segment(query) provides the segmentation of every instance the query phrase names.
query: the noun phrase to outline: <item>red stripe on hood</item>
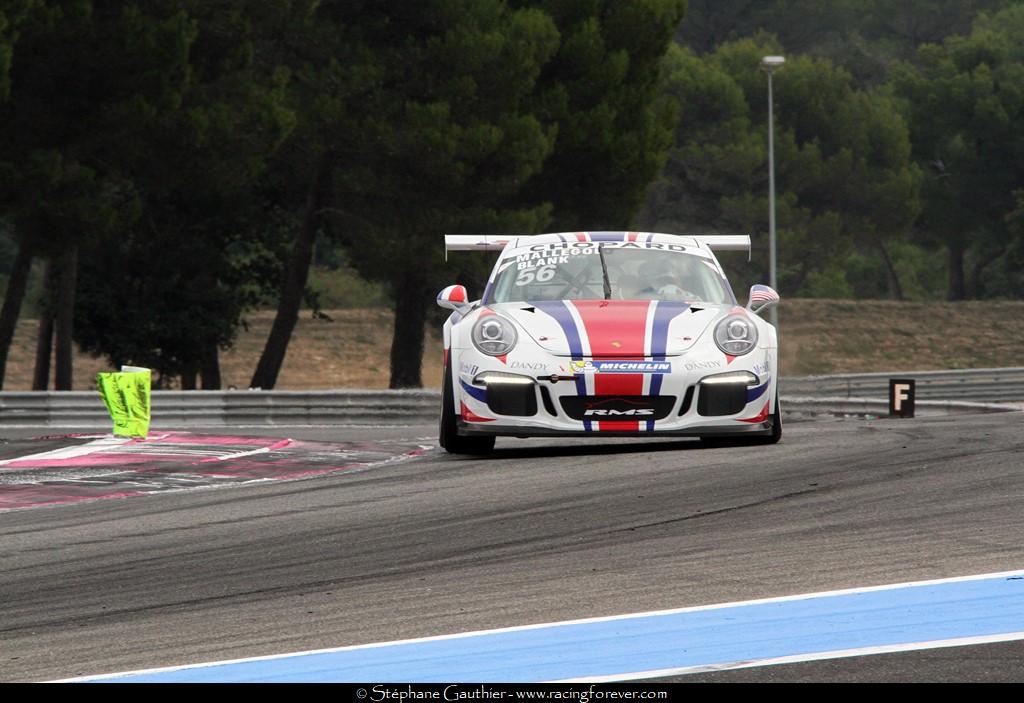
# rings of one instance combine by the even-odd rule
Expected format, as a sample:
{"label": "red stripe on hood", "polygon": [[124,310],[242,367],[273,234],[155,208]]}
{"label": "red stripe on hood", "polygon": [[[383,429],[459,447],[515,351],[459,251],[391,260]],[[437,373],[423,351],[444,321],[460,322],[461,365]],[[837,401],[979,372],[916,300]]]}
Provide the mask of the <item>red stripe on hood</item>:
{"label": "red stripe on hood", "polygon": [[[649,301],[580,300],[570,303],[576,308],[585,328],[589,342],[591,356],[595,359],[643,358]],[[594,376],[594,395],[635,396],[643,394],[644,374],[604,373],[596,372]],[[639,421],[602,421],[598,422],[598,431],[639,431]]]}
{"label": "red stripe on hood", "polygon": [[595,359],[643,359],[645,355],[645,334],[650,301],[634,300],[619,301],[613,300],[578,300],[570,302],[577,310],[589,337],[590,355]]}

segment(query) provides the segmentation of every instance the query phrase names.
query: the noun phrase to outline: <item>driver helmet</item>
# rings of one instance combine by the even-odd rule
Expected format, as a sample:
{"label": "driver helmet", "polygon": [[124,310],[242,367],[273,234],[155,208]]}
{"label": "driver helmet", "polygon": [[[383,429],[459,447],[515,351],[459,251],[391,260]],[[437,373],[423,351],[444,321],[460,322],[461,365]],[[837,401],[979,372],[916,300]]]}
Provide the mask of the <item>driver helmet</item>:
{"label": "driver helmet", "polygon": [[640,268],[640,276],[643,282],[650,288],[655,290],[668,285],[680,285],[681,281],[669,261],[663,255],[645,263]]}

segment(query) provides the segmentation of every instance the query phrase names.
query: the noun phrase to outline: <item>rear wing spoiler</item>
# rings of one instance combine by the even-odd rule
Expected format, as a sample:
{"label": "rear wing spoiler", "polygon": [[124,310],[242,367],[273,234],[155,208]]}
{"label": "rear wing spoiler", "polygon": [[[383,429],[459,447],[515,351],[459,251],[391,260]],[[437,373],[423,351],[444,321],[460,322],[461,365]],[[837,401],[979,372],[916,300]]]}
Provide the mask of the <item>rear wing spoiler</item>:
{"label": "rear wing spoiler", "polygon": [[749,235],[706,235],[693,237],[713,251],[745,251],[748,255],[748,261],[751,261],[751,240]]}
{"label": "rear wing spoiler", "polygon": [[[489,235],[457,234],[445,234],[445,243],[446,261],[448,252],[455,251],[501,251],[513,240],[531,239],[529,236]],[[751,250],[751,238],[747,235],[693,235],[688,237],[696,240],[713,251],[746,251],[749,257]],[[643,233],[654,237],[658,236],[679,237],[682,235],[650,233]]]}
{"label": "rear wing spoiler", "polygon": [[704,235],[692,237],[704,244],[714,251],[746,251],[749,255],[751,248],[751,240],[749,235]]}
{"label": "rear wing spoiler", "polygon": [[455,251],[502,251],[509,242],[517,237],[504,235],[444,234],[445,243],[446,261],[448,252]]}

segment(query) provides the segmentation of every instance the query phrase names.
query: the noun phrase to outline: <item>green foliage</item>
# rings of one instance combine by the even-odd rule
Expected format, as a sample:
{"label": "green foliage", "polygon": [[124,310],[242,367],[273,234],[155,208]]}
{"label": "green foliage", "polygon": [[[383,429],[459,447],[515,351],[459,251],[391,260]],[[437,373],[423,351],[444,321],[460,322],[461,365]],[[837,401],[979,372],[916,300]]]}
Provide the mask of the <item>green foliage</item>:
{"label": "green foliage", "polygon": [[807,276],[801,289],[801,294],[806,297],[831,299],[852,297],[853,289],[848,279],[846,268],[835,261],[833,264],[824,269],[810,272]]}
{"label": "green foliage", "polygon": [[528,202],[549,202],[553,205],[551,229],[561,230],[592,229],[620,229],[633,221],[647,185],[662,169],[677,117],[675,102],[661,93],[660,62],[685,11],[686,3],[680,0],[646,0],[634,2],[608,2],[537,0],[519,3],[544,9],[555,21],[562,39],[557,53],[540,74],[535,101],[538,116],[556,136],[553,152],[539,172],[527,183],[522,197]]}
{"label": "green foliage", "polygon": [[[764,95],[763,77],[752,70],[755,57],[741,48],[744,38],[772,53],[787,54],[788,62],[776,77],[779,121],[793,132],[794,143],[784,132],[778,135],[779,186],[800,193],[796,203],[780,196],[779,221],[794,217],[793,204],[816,213],[840,203],[843,227],[829,256],[848,259],[849,277],[857,294],[931,296],[940,284],[954,297],[1008,295],[1014,291],[1010,254],[1017,237],[1005,227],[1013,192],[1023,180],[1012,165],[1021,163],[1017,132],[1024,74],[1020,69],[1024,43],[1024,6],[1018,0],[855,0],[824,3],[790,0],[766,3],[743,0],[692,0],[677,39],[725,70],[757,114],[739,112],[724,95],[708,95],[682,82],[697,111],[713,116],[719,104],[725,116],[708,143],[676,144],[678,158],[685,160],[685,173],[668,167],[657,189],[650,192],[646,219],[708,227],[719,205],[698,193],[725,192],[723,215],[713,226],[750,227],[750,203],[739,194],[765,192],[744,184],[743,168],[755,176],[763,137],[749,140],[760,125]],[[798,67],[804,54],[826,58],[849,73],[845,81],[829,83]],[[933,251],[929,283],[920,282],[917,268],[900,266],[899,251]],[[692,54],[686,69],[714,92],[716,77]],[[783,274],[799,281],[802,267],[782,261]],[[904,170],[897,166],[911,142],[913,167]],[[867,288],[863,263],[870,260],[874,282]],[[852,98],[847,93],[857,87],[882,86]],[[861,170],[854,162],[866,150],[871,153]],[[869,174],[880,166],[890,173],[880,180]],[[913,246],[906,240],[907,222],[913,219]],[[894,105],[904,114],[903,124],[891,119]],[[877,163],[877,155],[890,155],[889,165]],[[836,135],[848,140],[845,148],[837,148]],[[915,188],[920,188],[920,205],[913,205]],[[858,129],[865,114],[870,129]],[[696,114],[698,125],[713,122]],[[780,232],[780,241],[795,234]],[[685,189],[673,185],[691,180]]]}
{"label": "green foliage", "polygon": [[93,140],[92,160],[103,168],[108,190],[130,205],[127,216],[87,241],[80,272],[76,338],[85,350],[109,356],[115,363],[137,363],[171,376],[196,367],[205,348],[230,345],[245,310],[263,299],[276,281],[273,260],[282,228],[255,197],[255,179],[264,171],[266,158],[294,126],[294,115],[284,102],[285,75],[253,64],[254,27],[240,10],[218,8],[203,2],[150,3],[144,10],[130,3],[117,10],[106,4],[94,13],[90,47],[97,55],[90,69],[121,77],[97,118],[109,127],[110,140]]}
{"label": "green foliage", "polygon": [[1014,192],[1024,180],[1024,53],[1018,40],[1024,35],[1024,5],[1014,5],[992,16],[982,16],[969,36],[948,38],[943,44],[922,46],[917,65],[905,63],[894,69],[890,87],[901,98],[912,132],[914,155],[926,173],[923,192],[925,206],[919,224],[919,240],[948,249],[950,257],[950,297],[1021,295],[1024,289],[1013,286],[1014,274],[992,274],[1007,265],[1006,254],[1017,249],[1019,237],[1007,221],[1017,206]]}
{"label": "green foliage", "polygon": [[[900,283],[903,298],[907,300],[932,301],[945,299],[948,274],[945,258],[922,246],[906,241],[893,241],[885,245],[893,268]],[[845,261],[846,278],[852,289],[852,297],[863,299],[885,297],[879,293],[888,290],[891,274],[880,249],[855,250]]]}
{"label": "green foliage", "polygon": [[[17,244],[13,231],[9,223],[0,218],[0,275],[5,275],[9,274],[16,254]],[[4,286],[0,286],[1,291]]]}
{"label": "green foliage", "polygon": [[844,28],[856,21],[855,4],[864,4],[858,0],[832,0],[828,3],[817,0],[776,0],[770,3],[759,0],[690,0],[686,20],[680,25],[676,37],[678,42],[702,54],[715,51],[722,44],[753,36],[759,32],[766,31],[778,37],[784,47],[791,52],[806,52],[835,40]]}
{"label": "green foliage", "polygon": [[318,307],[324,310],[358,308],[387,307],[394,303],[382,285],[365,279],[352,269],[345,267],[335,268],[313,267],[310,272],[309,287],[315,294]]}
{"label": "green foliage", "polygon": [[[850,283],[839,284],[837,265],[857,248],[874,247],[907,231],[917,214],[918,171],[910,161],[909,133],[894,103],[886,96],[857,91],[849,74],[826,60],[796,55],[775,75],[777,207],[779,246],[779,286],[785,294],[812,295],[827,291],[836,295],[851,292]],[[662,179],[651,191],[642,224],[656,230],[755,234],[758,278],[768,279],[765,231],[767,227],[767,88],[764,74],[757,69],[762,56],[779,52],[779,45],[746,39],[722,45],[704,58],[677,46],[666,55],[666,91],[678,103],[681,114],[675,145]]]}
{"label": "green foliage", "polygon": [[327,307],[394,300],[401,345],[414,345],[434,289],[455,279],[481,294],[489,256],[461,256],[445,265],[439,236],[446,232],[524,233],[548,229],[619,229],[635,223],[652,230],[754,234],[755,262],[726,261],[743,275],[767,279],[767,85],[757,63],[764,54],[786,53],[788,63],[774,75],[780,288],[785,295],[936,298],[951,284],[955,295],[1024,295],[1024,3],[1013,0],[773,0],[352,0],[342,3],[288,0],[211,3],[204,0],[8,0],[0,12],[0,275],[7,275],[19,244],[43,258],[80,248],[77,338],[88,350],[174,374],[194,369],[209,346],[228,347],[247,310],[272,301],[297,240],[319,240],[320,258],[333,272],[315,271],[307,294]]}
{"label": "green foliage", "polygon": [[0,204],[19,238],[45,257],[109,230],[121,219],[132,217],[131,198],[124,195],[118,176],[99,166],[106,129],[117,129],[107,118],[108,113],[123,97],[115,82],[103,80],[104,72],[111,67],[98,64],[97,25],[108,22],[109,31],[122,28],[119,19],[92,14],[87,3],[53,2],[24,4],[15,60],[11,64],[9,101],[0,105],[0,120],[6,125],[0,136]]}
{"label": "green foliage", "polygon": [[511,9],[493,0],[439,0],[426,3],[376,3],[364,6],[325,9],[312,20],[324,53],[348,55],[344,63],[323,62],[319,71],[309,73],[309,83],[295,83],[296,99],[311,99],[315,105],[296,134],[296,153],[325,154],[336,160],[331,199],[335,211],[327,226],[351,249],[351,261],[366,277],[392,283],[399,292],[402,285],[437,286],[442,280],[433,270],[441,265],[439,238],[444,231],[543,225],[547,210],[542,207],[511,207],[507,199],[543,165],[555,137],[528,108],[539,73],[558,47],[558,32],[549,17],[532,8]]}
{"label": "green foliage", "polygon": [[[347,261],[368,278],[386,283],[397,298],[427,305],[429,291],[452,275],[441,273],[439,237],[444,231],[533,232],[556,222],[573,227],[626,226],[647,182],[662,166],[675,118],[674,102],[659,95],[658,62],[682,16],[685,0],[636,0],[631,2],[463,0],[315,2],[311,0],[226,3],[180,0],[95,2],[90,0],[13,0],[0,11],[0,116],[7,128],[0,136],[0,213],[20,242],[46,258],[70,247],[82,250],[76,337],[89,351],[152,366],[167,375],[190,372],[212,345],[229,346],[245,309],[267,299],[296,236],[323,235],[347,247]],[[459,277],[479,279],[480,263],[468,256]]]}
{"label": "green foliage", "polygon": [[968,33],[976,16],[1003,9],[1017,0],[831,0],[827,3],[816,0],[691,0],[686,19],[679,28],[676,40],[702,54],[714,52],[721,44],[746,38],[762,41],[766,35],[776,37],[782,53],[811,55],[828,59],[848,70],[860,87],[875,86],[885,82],[889,66],[895,61],[915,61],[918,48],[924,44],[941,42],[948,37]]}
{"label": "green foliage", "polygon": [[40,0],[7,0],[4,7],[0,8],[0,103],[6,101],[10,94],[10,74],[14,52],[20,33],[21,26],[40,5]]}

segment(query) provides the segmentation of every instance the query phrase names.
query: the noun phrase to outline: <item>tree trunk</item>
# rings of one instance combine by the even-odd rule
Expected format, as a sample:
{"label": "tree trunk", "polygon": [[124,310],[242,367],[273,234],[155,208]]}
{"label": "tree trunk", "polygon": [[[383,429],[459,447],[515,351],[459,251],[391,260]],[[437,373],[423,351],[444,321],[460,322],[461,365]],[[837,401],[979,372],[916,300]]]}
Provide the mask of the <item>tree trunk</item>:
{"label": "tree trunk", "polygon": [[196,390],[197,386],[197,372],[195,366],[188,366],[181,371],[181,389],[187,391]]}
{"label": "tree trunk", "polygon": [[55,376],[55,389],[59,391],[73,391],[73,327],[75,294],[77,283],[77,245],[71,245],[61,253],[56,292],[56,303],[54,315],[56,345]]}
{"label": "tree trunk", "polygon": [[201,368],[202,390],[220,390],[222,385],[221,375],[219,361],[219,352],[216,341],[208,341],[205,346],[201,363]]}
{"label": "tree trunk", "polygon": [[964,263],[965,247],[963,243],[959,241],[949,242],[949,299],[954,301],[966,299],[966,289],[964,269]]}
{"label": "tree trunk", "polygon": [[23,242],[18,248],[13,265],[11,275],[8,281],[3,304],[0,314],[0,390],[3,389],[7,361],[9,353],[25,293],[33,256],[29,248]]}
{"label": "tree trunk", "polygon": [[889,278],[890,292],[895,300],[904,300],[904,297],[900,280],[892,261],[884,244],[885,243],[878,239],[877,244],[888,272]]}
{"label": "tree trunk", "polygon": [[[805,260],[798,272],[794,281],[790,282],[787,286],[787,290],[799,291],[802,287],[810,273],[810,270]],[[766,275],[766,276],[760,280],[766,280],[770,277]]]}
{"label": "tree trunk", "polygon": [[48,259],[46,263],[43,282],[43,293],[41,299],[41,307],[38,325],[32,391],[44,391],[48,389],[51,365],[54,326],[54,284],[56,273],[56,265],[52,259]]}
{"label": "tree trunk", "polygon": [[273,389],[283,364],[289,342],[297,322],[310,268],[320,213],[327,199],[330,171],[333,164],[333,159],[325,154],[318,168],[307,198],[303,217],[286,269],[274,322],[256,369],[250,383],[251,388]]}
{"label": "tree trunk", "polygon": [[41,314],[38,324],[36,352],[32,387],[32,391],[44,391],[48,389],[50,372],[50,365],[52,354],[52,345],[54,326],[52,313],[48,310],[44,310]]}
{"label": "tree trunk", "polygon": [[421,272],[411,271],[395,285],[396,301],[394,331],[391,350],[391,376],[389,388],[422,388],[421,370],[424,342],[424,328],[428,306],[433,302],[428,292],[425,279]]}
{"label": "tree trunk", "polygon": [[983,277],[986,269],[1006,252],[1004,248],[999,250],[992,250],[976,262],[973,268],[970,282],[970,286],[967,291],[972,297],[976,298],[984,295],[983,286]]}

